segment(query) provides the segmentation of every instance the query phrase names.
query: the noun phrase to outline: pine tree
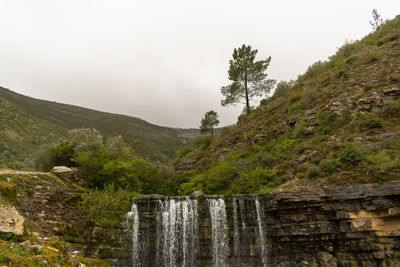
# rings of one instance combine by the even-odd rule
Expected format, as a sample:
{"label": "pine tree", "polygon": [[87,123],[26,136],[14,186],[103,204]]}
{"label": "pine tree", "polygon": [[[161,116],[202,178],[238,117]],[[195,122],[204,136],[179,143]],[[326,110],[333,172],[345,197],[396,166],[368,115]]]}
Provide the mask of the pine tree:
{"label": "pine tree", "polygon": [[[239,48],[235,48],[232,56],[233,58],[229,63],[230,66],[228,71],[229,79],[233,82],[229,85],[221,88],[221,92],[225,99],[221,101],[222,106],[238,103],[246,104],[247,113],[250,113],[250,100],[257,96],[257,98],[269,93],[274,86],[276,81],[272,79],[267,79],[267,74],[266,72],[271,60],[270,56],[266,60],[254,61],[258,50],[252,50],[251,45],[243,45]],[[241,102],[244,98],[245,103]]]}
{"label": "pine tree", "polygon": [[209,132],[210,132],[212,136],[214,132],[213,130],[215,125],[216,126],[219,124],[218,115],[215,111],[211,110],[212,111],[207,112],[204,117],[201,121],[200,130],[202,134]]}
{"label": "pine tree", "polygon": [[379,28],[383,21],[381,17],[378,13],[376,9],[373,9],[372,13],[373,21],[370,21],[370,23],[373,29],[373,31],[375,31]]}

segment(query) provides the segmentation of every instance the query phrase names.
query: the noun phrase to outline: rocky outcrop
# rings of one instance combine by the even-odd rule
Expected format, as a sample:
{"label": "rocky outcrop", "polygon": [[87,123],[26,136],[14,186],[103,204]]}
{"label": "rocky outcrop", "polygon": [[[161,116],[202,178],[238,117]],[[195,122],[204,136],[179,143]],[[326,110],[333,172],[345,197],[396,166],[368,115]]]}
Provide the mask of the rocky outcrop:
{"label": "rocky outcrop", "polygon": [[[269,266],[397,266],[400,259],[400,180],[381,184],[371,184],[331,187],[306,187],[272,192],[264,195],[247,195],[225,196],[229,245],[229,265],[234,266],[262,266],[261,253],[266,253]],[[135,200],[141,222],[140,234],[143,238],[140,246],[145,249],[144,255],[155,255],[159,239],[157,239],[157,207],[165,198],[146,197]],[[213,259],[211,234],[213,230],[210,218],[208,200],[217,196],[199,196],[198,200],[199,242],[198,261],[201,266],[212,266]],[[263,239],[259,234],[259,220],[264,217]],[[261,203],[262,216],[257,211],[256,198]],[[153,257],[149,256],[147,260],[148,266],[155,266]],[[264,248],[261,244],[264,239]]]}
{"label": "rocky outcrop", "polygon": [[0,205],[0,232],[5,233],[11,233],[17,235],[22,235],[24,232],[24,224],[25,218],[19,214],[19,213],[13,206],[7,205],[3,205],[5,206]]}

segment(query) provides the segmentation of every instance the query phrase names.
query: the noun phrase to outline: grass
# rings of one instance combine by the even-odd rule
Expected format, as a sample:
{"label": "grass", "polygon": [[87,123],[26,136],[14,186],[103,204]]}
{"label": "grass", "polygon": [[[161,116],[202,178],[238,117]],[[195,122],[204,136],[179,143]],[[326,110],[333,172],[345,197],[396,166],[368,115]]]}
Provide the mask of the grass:
{"label": "grass", "polygon": [[4,88],[0,87],[0,165],[6,166],[17,169],[32,165],[24,159],[31,158],[41,145],[52,143],[65,137],[68,129],[81,128],[94,128],[103,133],[106,137],[111,136],[122,135],[138,154],[154,161],[166,162],[193,137],[199,134],[197,129],[177,129],[154,125],[138,118],[103,112],[65,104],[37,99],[25,96]]}
{"label": "grass", "polygon": [[[400,131],[400,115],[399,96],[385,98],[385,104],[380,106],[372,102],[370,111],[359,110],[356,101],[362,97],[369,97],[379,94],[381,88],[388,86],[398,86],[400,78],[400,71],[396,66],[400,66],[400,39],[397,35],[400,31],[400,15],[393,20],[386,22],[379,30],[358,41],[346,42],[328,61],[319,61],[311,65],[296,81],[279,83],[275,94],[248,115],[241,116],[236,125],[216,138],[207,149],[206,155],[199,153],[200,149],[194,148],[177,162],[176,166],[181,171],[188,171],[184,185],[186,194],[194,190],[212,188],[212,183],[219,184],[217,192],[228,193],[246,193],[267,192],[291,183],[296,184],[353,184],[391,180],[400,177],[400,137],[391,137],[386,141],[382,141],[382,137]],[[285,182],[265,181],[260,184],[260,177],[253,172],[258,169],[270,169],[276,171],[276,178],[285,177]],[[236,174],[229,176],[211,177],[215,166],[235,167]],[[336,112],[328,113],[327,106],[348,105]],[[200,168],[200,162],[207,157],[207,168]],[[335,100],[339,100],[337,105],[331,104]],[[312,133],[305,135],[306,129]],[[214,193],[211,189],[208,193]]]}

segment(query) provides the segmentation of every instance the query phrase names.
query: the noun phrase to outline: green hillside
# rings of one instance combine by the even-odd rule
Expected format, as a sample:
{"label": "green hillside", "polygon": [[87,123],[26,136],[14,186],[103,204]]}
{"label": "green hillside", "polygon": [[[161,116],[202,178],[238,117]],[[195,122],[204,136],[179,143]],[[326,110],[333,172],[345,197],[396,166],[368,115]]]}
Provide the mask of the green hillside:
{"label": "green hillside", "polygon": [[393,20],[386,22],[375,32],[369,34],[361,40],[344,44],[329,60],[316,62],[308,68],[307,72],[299,76],[296,81],[279,83],[273,96],[263,100],[258,108],[248,115],[240,117],[236,125],[223,130],[220,136],[211,142],[207,141],[195,148],[188,148],[180,152],[181,157],[176,163],[176,170],[182,182],[179,189],[181,194],[187,194],[195,190],[200,190],[208,194],[237,193],[259,193],[299,184],[352,184],[368,182],[378,182],[400,178],[400,15]]}
{"label": "green hillside", "polygon": [[4,88],[0,87],[0,165],[15,168],[30,166],[30,161],[42,145],[50,144],[65,137],[68,130],[76,128],[94,128],[100,131],[105,137],[118,135],[122,135],[125,141],[132,145],[135,152],[149,160],[165,162],[194,137],[198,135],[198,129],[177,129],[154,125],[138,118],[97,111],[90,109],[32,98],[25,96]]}

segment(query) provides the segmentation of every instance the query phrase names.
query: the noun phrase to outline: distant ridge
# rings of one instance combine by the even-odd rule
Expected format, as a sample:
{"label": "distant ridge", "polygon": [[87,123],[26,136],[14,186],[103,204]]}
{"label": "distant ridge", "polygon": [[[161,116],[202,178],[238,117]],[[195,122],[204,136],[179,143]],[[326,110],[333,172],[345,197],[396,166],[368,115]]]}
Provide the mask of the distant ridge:
{"label": "distant ridge", "polygon": [[200,132],[196,129],[179,129],[155,125],[141,119],[124,115],[98,111],[73,105],[65,104],[28,97],[0,86],[0,138],[0,164],[12,167],[20,166],[9,166],[12,162],[19,161],[19,164],[26,165],[26,157],[30,158],[41,145],[54,142],[66,136],[68,130],[76,128],[94,128],[98,130],[105,136],[121,135],[134,149],[137,153],[151,160],[164,162],[173,155]]}

